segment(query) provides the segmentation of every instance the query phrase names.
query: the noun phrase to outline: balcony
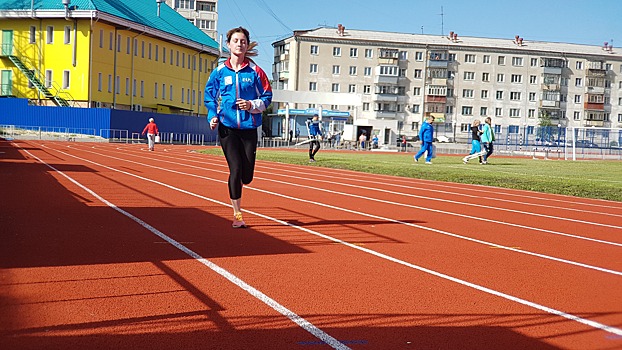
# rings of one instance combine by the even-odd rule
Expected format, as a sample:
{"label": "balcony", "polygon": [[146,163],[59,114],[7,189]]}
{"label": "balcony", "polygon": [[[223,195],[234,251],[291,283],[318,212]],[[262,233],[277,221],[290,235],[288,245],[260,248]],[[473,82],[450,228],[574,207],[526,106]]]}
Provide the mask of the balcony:
{"label": "balcony", "polygon": [[541,100],[540,103],[540,107],[543,108],[552,108],[556,109],[560,108],[560,103],[559,101],[547,100]]}
{"label": "balcony", "polygon": [[287,71],[282,71],[277,73],[277,80],[281,81],[288,80],[289,78],[289,72]]}
{"label": "balcony", "polygon": [[585,102],[584,105],[584,110],[585,110],[604,111],[605,109],[604,103],[595,103]]}
{"label": "balcony", "polygon": [[396,119],[397,117],[397,112],[395,111],[385,110],[381,110],[379,111],[374,111],[376,120],[377,119],[383,118],[388,119]]}
{"label": "balcony", "polygon": [[399,78],[398,76],[384,75],[376,75],[374,79],[374,83],[377,84],[386,84],[397,85],[398,83]]}
{"label": "balcony", "polygon": [[441,86],[446,86],[447,84],[447,79],[443,78],[428,78],[427,77],[426,82],[428,85]]}
{"label": "balcony", "polygon": [[397,102],[398,100],[398,95],[394,94],[372,94],[372,100],[375,102]]}
{"label": "balcony", "polygon": [[561,89],[561,85],[558,83],[553,83],[549,84],[541,84],[541,89],[545,91],[560,91]]}
{"label": "balcony", "polygon": [[428,60],[427,63],[427,67],[432,68],[447,68],[448,66],[448,61],[438,60]]}
{"label": "balcony", "polygon": [[543,73],[546,74],[562,75],[562,68],[560,67],[544,67],[543,69]]}
{"label": "balcony", "polygon": [[584,126],[589,127],[603,127],[605,124],[606,123],[602,120],[585,120],[584,122]]}
{"label": "balcony", "polygon": [[424,102],[429,103],[436,103],[445,104],[447,101],[447,97],[445,96],[440,96],[426,95],[424,99]]}
{"label": "balcony", "polygon": [[605,88],[603,87],[592,86],[588,86],[587,88],[587,92],[590,94],[604,94],[605,92]]}

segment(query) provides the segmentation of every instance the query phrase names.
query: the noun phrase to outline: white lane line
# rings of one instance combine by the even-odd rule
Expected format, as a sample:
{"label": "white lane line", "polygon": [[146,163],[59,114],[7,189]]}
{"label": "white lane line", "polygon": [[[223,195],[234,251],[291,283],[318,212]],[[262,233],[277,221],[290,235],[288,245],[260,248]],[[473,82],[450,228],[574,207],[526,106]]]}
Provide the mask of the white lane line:
{"label": "white lane line", "polygon": [[[247,209],[242,211],[276,222],[349,247],[392,262],[444,279],[493,295],[558,316],[610,333],[617,335],[622,336],[622,329],[607,325],[551,308],[523,299],[479,285],[463,280],[392,257],[327,235],[302,227],[262,214]],[[171,185],[147,178],[114,168],[86,159],[57,150],[55,151],[80,160],[117,172],[146,181],[154,183],[170,189],[202,199],[229,207],[230,205]],[[99,154],[99,155],[116,159],[123,160],[124,159]],[[216,182],[227,183],[223,181],[205,178]],[[182,174],[181,172],[165,169],[172,172]],[[202,177],[197,175],[186,174],[191,176]],[[144,166],[157,168],[155,166],[145,165]],[[292,197],[289,198],[293,199],[303,201]],[[367,216],[376,217],[372,215],[366,214]],[[263,192],[270,193],[268,190]],[[136,163],[132,161],[127,162]]]}
{"label": "white lane line", "polygon": [[[45,162],[28,151],[20,147],[24,151],[40,162],[64,177],[106,205],[129,218],[191,257],[228,280],[238,287],[244,290],[254,297],[267,305],[274,310],[285,316],[305,330],[335,349],[351,349],[345,345],[315,326],[311,323],[285,307],[263,293],[228,271],[207,259],[206,259],[139,218],[120,208],[115,205],[53,166]],[[207,198],[201,196],[201,198],[226,206],[228,204]],[[109,169],[118,171],[110,167]]]}
{"label": "white lane line", "polygon": [[[609,241],[586,237],[550,230],[523,225],[505,222],[487,218],[457,213],[402,203],[387,201],[371,197],[339,192],[333,190],[313,187],[314,190],[335,194],[363,199],[367,201],[372,201],[427,211],[469,219],[509,226],[528,230],[541,232],[570,238],[583,240],[598,243],[622,247],[622,243],[613,242]],[[156,168],[189,176],[193,176],[201,178],[210,179],[206,177],[165,169],[150,165],[99,153],[94,153],[102,156],[120,160],[144,166]],[[159,160],[160,162],[183,166],[192,168],[225,174],[229,172],[205,168],[184,163],[175,162],[164,160]],[[256,176],[255,179],[259,179],[297,187],[309,188],[308,184],[303,185]],[[469,240],[469,238],[445,232],[446,231],[438,231],[438,232]],[[434,231],[433,229],[422,226],[414,226],[416,227]],[[252,186],[246,186],[250,189],[261,190]],[[487,242],[483,243],[489,245],[494,245],[494,243]],[[225,167],[225,165],[217,165],[221,167]],[[527,252],[520,250],[515,250],[521,252]],[[308,178],[302,178],[304,181]],[[213,163],[208,165],[214,165]]]}

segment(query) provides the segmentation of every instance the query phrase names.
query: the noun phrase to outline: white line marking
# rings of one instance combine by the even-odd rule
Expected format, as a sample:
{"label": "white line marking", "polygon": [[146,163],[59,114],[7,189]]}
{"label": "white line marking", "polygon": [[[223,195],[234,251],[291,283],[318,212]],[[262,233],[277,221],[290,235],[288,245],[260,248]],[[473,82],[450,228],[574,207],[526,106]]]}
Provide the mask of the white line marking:
{"label": "white line marking", "polygon": [[[351,349],[295,313],[288,309],[228,271],[196,253],[132,214],[123,210],[72,178],[34,155],[27,150],[20,148],[43,164],[50,168],[90,194],[97,199],[111,208],[131,219],[178,249],[225,278],[254,297],[288,318],[295,323],[319,339],[335,349]],[[227,204],[218,201],[210,200],[216,203],[225,205]],[[118,170],[110,168],[112,170]]]}
{"label": "white line marking", "polygon": [[[392,262],[423,272],[493,295],[558,316],[610,333],[622,336],[622,329],[610,326],[586,319],[532,302],[457,278],[432,270],[416,265],[398,259],[333,237],[268,216],[248,210],[243,211],[308,233],[349,247]],[[229,207],[228,204],[209,198],[154,180],[120,170],[89,160],[57,150],[56,151],[66,155],[107,169],[150,182],[202,199]],[[102,156],[123,160],[119,158],[99,154]],[[197,175],[187,174],[191,176],[202,177]],[[213,181],[226,182],[207,178]],[[182,173],[176,171],[168,170],[175,173]],[[133,163],[137,162],[127,161]],[[143,165],[150,167],[150,165]]]}

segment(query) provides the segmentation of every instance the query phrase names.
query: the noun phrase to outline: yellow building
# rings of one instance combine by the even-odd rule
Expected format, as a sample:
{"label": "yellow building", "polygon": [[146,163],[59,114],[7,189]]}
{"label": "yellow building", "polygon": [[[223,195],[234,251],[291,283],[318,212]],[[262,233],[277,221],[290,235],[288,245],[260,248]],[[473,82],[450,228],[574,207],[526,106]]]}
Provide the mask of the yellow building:
{"label": "yellow building", "polygon": [[160,0],[0,0],[0,29],[2,33],[2,44],[0,58],[0,70],[1,78],[0,95],[27,98],[36,104],[65,106],[110,108],[184,114],[206,114],[203,104],[203,89],[212,69],[216,66],[220,51],[216,42]]}

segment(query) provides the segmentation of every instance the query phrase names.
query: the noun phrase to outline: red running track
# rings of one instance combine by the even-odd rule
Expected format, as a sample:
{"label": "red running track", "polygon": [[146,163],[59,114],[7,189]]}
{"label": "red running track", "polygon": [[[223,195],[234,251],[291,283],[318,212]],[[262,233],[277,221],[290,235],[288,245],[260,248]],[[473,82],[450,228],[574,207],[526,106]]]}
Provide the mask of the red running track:
{"label": "red running track", "polygon": [[147,152],[144,145],[0,141],[0,179],[2,186],[0,220],[3,242],[0,249],[0,349],[527,349],[622,349],[622,203],[488,187],[382,176],[308,166],[258,162],[254,182],[244,190],[245,219],[251,228],[233,230],[226,181],[228,174],[224,158],[194,153],[190,147],[158,145],[156,152]]}

